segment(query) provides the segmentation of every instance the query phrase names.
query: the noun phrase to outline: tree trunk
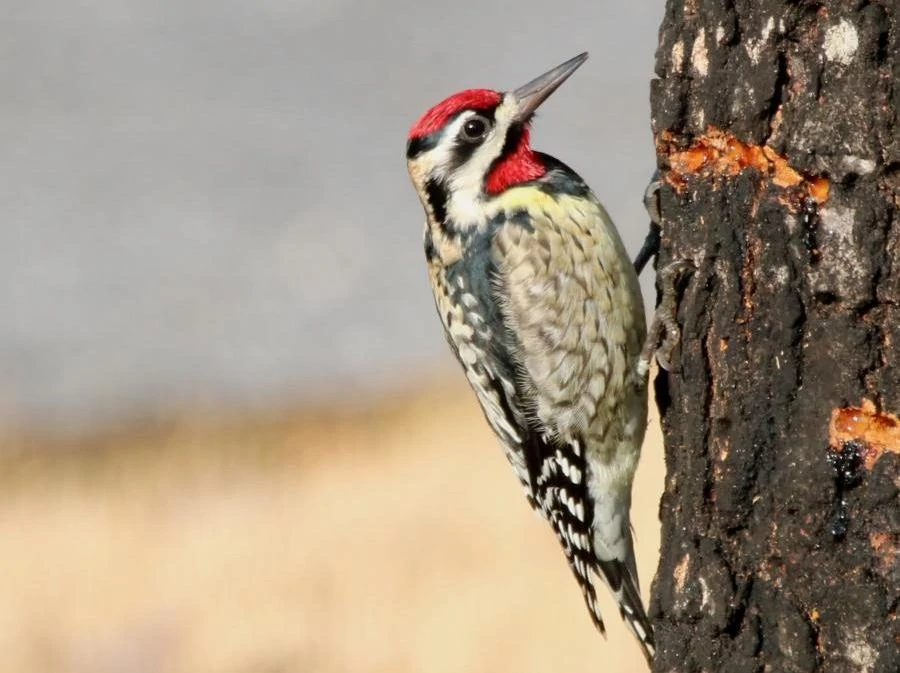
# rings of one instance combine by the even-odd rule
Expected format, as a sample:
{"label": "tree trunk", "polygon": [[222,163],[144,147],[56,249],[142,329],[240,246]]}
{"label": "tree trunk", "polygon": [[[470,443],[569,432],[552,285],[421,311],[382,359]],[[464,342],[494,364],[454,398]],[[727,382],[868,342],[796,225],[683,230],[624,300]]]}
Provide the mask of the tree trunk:
{"label": "tree trunk", "polygon": [[651,607],[658,647],[654,672],[858,671],[893,673],[900,671],[900,557],[900,359],[900,2],[790,2],[783,0],[668,0],[652,89],[652,118],[661,173],[662,247],[658,265],[685,258],[696,268],[682,283],[678,314],[683,343],[670,372],[660,372],[655,383],[666,446],[667,478],[661,508],[663,540]]}

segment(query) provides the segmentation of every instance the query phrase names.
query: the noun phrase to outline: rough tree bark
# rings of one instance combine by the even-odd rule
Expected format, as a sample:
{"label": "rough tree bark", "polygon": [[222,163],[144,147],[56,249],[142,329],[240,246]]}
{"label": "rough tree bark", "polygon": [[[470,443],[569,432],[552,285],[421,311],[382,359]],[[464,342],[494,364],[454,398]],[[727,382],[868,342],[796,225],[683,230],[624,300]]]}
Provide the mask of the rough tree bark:
{"label": "rough tree bark", "polygon": [[900,142],[900,1],[668,0],[652,89],[652,120],[663,181],[661,266],[675,259],[691,260],[696,269],[682,284],[678,318],[682,331],[681,356],[655,382],[666,443],[667,477],[661,508],[663,542],[651,605],[659,649],[653,671],[774,672],[813,671],[900,672],[900,561],[897,556],[900,521]]}

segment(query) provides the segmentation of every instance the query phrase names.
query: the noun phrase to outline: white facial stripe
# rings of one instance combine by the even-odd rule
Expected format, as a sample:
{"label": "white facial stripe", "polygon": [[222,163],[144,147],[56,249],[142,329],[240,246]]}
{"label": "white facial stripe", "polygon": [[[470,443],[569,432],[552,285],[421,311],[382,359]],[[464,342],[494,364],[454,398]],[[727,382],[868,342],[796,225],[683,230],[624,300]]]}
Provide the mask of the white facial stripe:
{"label": "white facial stripe", "polygon": [[[512,121],[515,108],[515,102],[511,94],[507,94],[495,113],[494,127],[490,135],[476,150],[467,162],[450,175],[449,187],[452,197],[448,205],[448,213],[456,222],[480,222],[484,217],[484,209],[479,206],[482,194],[483,181],[492,163],[501,155],[506,139],[507,131]],[[463,124],[472,114],[465,114],[460,117]]]}

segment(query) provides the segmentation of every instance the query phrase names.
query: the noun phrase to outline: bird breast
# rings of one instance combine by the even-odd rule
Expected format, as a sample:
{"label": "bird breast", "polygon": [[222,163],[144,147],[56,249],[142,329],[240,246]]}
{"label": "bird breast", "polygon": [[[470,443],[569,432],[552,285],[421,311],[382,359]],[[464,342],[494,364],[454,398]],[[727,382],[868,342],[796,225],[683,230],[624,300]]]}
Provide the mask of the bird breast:
{"label": "bird breast", "polygon": [[530,226],[524,227],[512,222],[499,230],[493,242],[505,298],[504,313],[518,339],[517,359],[526,384],[532,390],[533,412],[548,429],[565,439],[592,437],[604,442],[609,431],[619,426],[615,418],[633,389],[633,373],[645,335],[644,312],[637,279],[614,227],[599,202],[564,197],[548,199],[530,213]]}

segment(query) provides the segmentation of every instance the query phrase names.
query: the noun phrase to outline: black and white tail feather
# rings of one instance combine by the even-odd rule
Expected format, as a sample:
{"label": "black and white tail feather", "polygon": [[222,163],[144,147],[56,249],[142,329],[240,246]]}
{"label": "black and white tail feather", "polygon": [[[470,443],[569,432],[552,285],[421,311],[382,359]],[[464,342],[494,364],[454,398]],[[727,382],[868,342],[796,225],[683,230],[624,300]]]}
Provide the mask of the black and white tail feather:
{"label": "black and white tail feather", "polygon": [[623,531],[627,541],[625,558],[599,559],[594,548],[593,519],[594,515],[592,501],[587,495],[588,466],[580,442],[565,443],[544,434],[540,441],[556,450],[542,449],[543,459],[534,482],[535,505],[551,525],[563,549],[567,561],[580,587],[592,621],[601,634],[606,635],[605,625],[598,605],[593,580],[594,573],[606,584],[616,601],[622,618],[637,639],[647,661],[652,662],[655,650],[652,628],[642,602],[630,528]]}

